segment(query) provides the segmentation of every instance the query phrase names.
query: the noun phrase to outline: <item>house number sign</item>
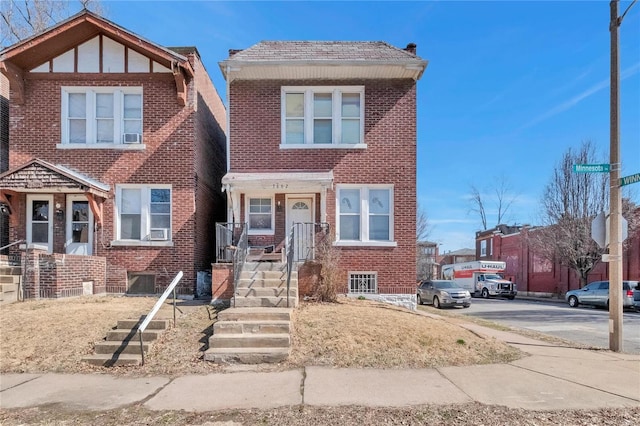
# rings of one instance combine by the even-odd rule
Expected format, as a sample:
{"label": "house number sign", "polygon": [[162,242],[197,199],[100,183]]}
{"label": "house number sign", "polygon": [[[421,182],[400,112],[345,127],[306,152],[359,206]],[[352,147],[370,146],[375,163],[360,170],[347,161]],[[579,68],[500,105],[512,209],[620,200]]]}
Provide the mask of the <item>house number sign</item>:
{"label": "house number sign", "polygon": [[287,189],[289,185],[285,183],[276,183],[272,184],[272,189]]}

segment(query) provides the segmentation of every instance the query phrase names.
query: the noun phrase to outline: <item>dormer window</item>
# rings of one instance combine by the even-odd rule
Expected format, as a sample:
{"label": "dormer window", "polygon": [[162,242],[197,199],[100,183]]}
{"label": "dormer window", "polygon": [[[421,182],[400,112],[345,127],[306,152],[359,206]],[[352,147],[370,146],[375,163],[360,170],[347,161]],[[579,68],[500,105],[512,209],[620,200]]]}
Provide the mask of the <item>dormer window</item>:
{"label": "dormer window", "polygon": [[364,148],[364,86],[320,86],[318,87],[282,87],[282,139],[281,148]]}
{"label": "dormer window", "polygon": [[123,148],[141,146],[142,140],[142,87],[62,87],[62,139],[60,147],[105,148],[118,146]]}

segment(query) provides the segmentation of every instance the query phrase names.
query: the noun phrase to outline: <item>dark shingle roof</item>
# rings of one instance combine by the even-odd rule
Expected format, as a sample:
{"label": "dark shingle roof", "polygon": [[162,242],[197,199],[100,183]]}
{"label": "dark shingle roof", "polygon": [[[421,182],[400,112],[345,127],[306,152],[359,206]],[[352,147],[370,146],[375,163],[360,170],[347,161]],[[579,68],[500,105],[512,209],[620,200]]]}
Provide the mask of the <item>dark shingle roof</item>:
{"label": "dark shingle roof", "polygon": [[343,41],[262,41],[231,56],[228,61],[254,62],[287,61],[325,61],[329,62],[342,61],[400,62],[419,59],[416,55],[381,41],[367,41],[363,42]]}

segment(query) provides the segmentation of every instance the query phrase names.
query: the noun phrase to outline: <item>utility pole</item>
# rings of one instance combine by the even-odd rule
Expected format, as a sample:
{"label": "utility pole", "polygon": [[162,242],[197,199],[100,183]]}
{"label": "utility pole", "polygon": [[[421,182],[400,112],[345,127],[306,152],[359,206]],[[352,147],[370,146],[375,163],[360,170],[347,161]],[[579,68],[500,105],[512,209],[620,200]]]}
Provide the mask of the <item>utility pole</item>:
{"label": "utility pole", "polygon": [[618,0],[611,0],[610,5],[610,32],[611,42],[610,75],[610,163],[611,167],[610,176],[610,227],[609,232],[610,238],[609,251],[610,257],[609,274],[609,349],[617,352],[622,351],[622,324],[622,248],[621,211],[620,176],[621,162],[620,164],[619,115],[620,104],[619,97],[619,53],[618,49],[619,43],[618,37],[621,20],[618,16]]}

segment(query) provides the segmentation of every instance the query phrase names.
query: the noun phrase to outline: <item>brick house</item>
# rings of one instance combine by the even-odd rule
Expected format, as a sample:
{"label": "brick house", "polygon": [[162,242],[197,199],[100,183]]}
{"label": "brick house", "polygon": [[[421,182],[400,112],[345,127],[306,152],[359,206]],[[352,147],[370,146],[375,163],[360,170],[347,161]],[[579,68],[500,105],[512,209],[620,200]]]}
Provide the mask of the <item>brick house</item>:
{"label": "brick house", "polygon": [[[334,247],[340,250],[340,269],[343,273],[341,292],[369,296],[408,294],[415,300],[416,258],[416,86],[428,63],[416,55],[416,45],[410,44],[404,49],[379,42],[262,41],[244,50],[230,50],[228,58],[219,64],[227,83],[229,120],[228,137],[228,171],[222,182],[228,197],[229,221],[248,224],[249,247],[265,247],[278,255],[294,223],[313,224],[298,230],[296,261],[304,261],[313,256],[313,235],[320,229],[330,229]],[[228,288],[215,292],[214,297],[228,297]]]}
{"label": "brick house", "polygon": [[225,219],[226,201],[220,190],[226,163],[224,126],[227,114],[195,47],[165,48],[145,39],[85,9],[48,30],[0,51],[0,70],[9,82],[9,169],[0,175],[0,200],[10,211],[9,242],[22,242],[8,249],[22,258],[25,297],[61,297],[88,293],[154,293],[162,291],[181,269],[185,275],[178,288],[180,294],[194,295],[197,273],[209,270],[215,254],[214,221]]}

